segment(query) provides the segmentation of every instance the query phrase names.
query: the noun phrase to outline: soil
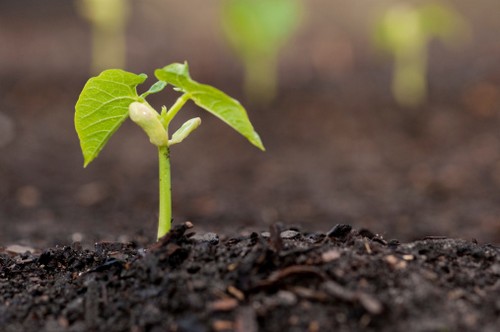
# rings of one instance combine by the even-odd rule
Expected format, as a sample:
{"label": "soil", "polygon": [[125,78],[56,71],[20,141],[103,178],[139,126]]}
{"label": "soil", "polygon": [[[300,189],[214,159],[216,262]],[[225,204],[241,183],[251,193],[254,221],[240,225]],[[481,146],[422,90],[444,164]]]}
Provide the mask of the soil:
{"label": "soil", "polygon": [[94,250],[83,250],[80,244],[18,254],[4,248],[0,254],[0,325],[3,331],[322,331],[497,331],[500,324],[500,248],[462,240],[432,237],[409,243],[385,239],[365,229],[356,230],[347,225],[337,225],[325,233],[313,233],[272,225],[269,232],[255,233],[224,239],[213,233],[197,234],[191,231],[192,224],[188,222],[178,226],[164,238],[147,249],[136,243],[103,242],[96,244]]}

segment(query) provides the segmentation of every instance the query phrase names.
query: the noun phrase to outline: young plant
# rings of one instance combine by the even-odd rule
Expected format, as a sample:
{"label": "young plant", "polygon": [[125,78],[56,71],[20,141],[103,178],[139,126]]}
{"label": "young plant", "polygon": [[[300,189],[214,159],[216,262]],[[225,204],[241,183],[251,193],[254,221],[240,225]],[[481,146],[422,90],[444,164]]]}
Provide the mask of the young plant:
{"label": "young plant", "polygon": [[245,68],[245,91],[248,97],[264,102],[270,101],[275,96],[276,84],[277,59],[279,51],[285,44],[297,27],[300,21],[302,8],[300,0],[226,0],[222,3],[221,22],[227,41],[241,59]]}
{"label": "young plant", "polygon": [[[155,70],[155,75],[158,80],[147,91],[140,95],[136,91],[137,86],[143,83],[148,76],[144,74],[136,74],[117,69],[105,70],[99,75],[88,80],[84,87],[76,104],[75,125],[84,158],[84,168],[94,160],[111,137],[125,120],[129,118],[143,129],[152,144],[157,147],[159,160],[159,210],[158,239],[169,232],[172,218],[171,205],[170,146],[181,142],[201,124],[200,118],[194,118],[185,122],[169,139],[169,124],[187,101],[191,100],[197,105],[222,120],[242,135],[253,145],[264,151],[264,147],[260,138],[250,122],[245,109],[239,102],[214,87],[196,82],[190,77],[188,64],[173,63],[160,69]],[[146,96],[162,91],[168,84],[182,94],[168,110],[164,105],[159,114],[146,100]]]}
{"label": "young plant", "polygon": [[125,28],[129,15],[130,8],[129,0],[80,0],[76,2],[77,8],[82,17],[88,20],[91,26],[91,34],[92,50],[91,67],[93,73],[97,73],[105,68],[114,67],[123,67],[125,63],[126,43],[125,32]]}
{"label": "young plant", "polygon": [[417,6],[406,4],[397,4],[389,8],[377,22],[375,40],[378,46],[392,54],[395,62],[393,74],[392,91],[396,100],[401,106],[416,107],[424,101],[427,93],[426,81],[428,45],[431,39],[438,38],[446,42],[458,36],[462,37],[468,33],[466,23],[454,9],[438,2],[431,2]]}

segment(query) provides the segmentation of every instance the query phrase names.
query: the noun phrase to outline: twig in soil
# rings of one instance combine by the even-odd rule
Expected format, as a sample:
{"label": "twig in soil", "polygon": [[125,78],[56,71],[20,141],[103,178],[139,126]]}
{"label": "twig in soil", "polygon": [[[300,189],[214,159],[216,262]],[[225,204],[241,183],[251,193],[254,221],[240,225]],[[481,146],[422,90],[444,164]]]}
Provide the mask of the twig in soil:
{"label": "twig in soil", "polygon": [[329,296],[322,292],[312,289],[305,287],[296,286],[289,289],[291,291],[302,298],[319,302],[325,302],[329,300]]}
{"label": "twig in soil", "polygon": [[303,274],[310,274],[315,275],[324,280],[327,279],[326,275],[320,270],[314,266],[302,265],[293,265],[295,266],[290,266],[283,269],[275,272],[270,275],[268,279],[263,280],[258,283],[256,287],[261,288],[269,287],[292,275]]}
{"label": "twig in soil", "polygon": [[445,236],[426,236],[421,239],[422,241],[429,240],[443,240],[449,238]]}
{"label": "twig in soil", "polygon": [[231,285],[227,288],[227,292],[233,296],[240,301],[244,301],[245,297],[244,293],[242,291],[235,287]]}
{"label": "twig in soil", "polygon": [[111,268],[112,267],[116,266],[122,268],[124,267],[125,262],[114,258],[108,258],[104,263],[86,271],[81,274],[82,275],[95,272],[102,272]]}
{"label": "twig in soil", "polygon": [[283,241],[281,237],[281,230],[282,228],[280,224],[274,224],[270,226],[270,233],[269,244],[271,248],[274,252],[279,254],[283,248]]}
{"label": "twig in soil", "polygon": [[227,297],[229,298],[225,298],[218,300],[217,300],[208,304],[208,310],[213,311],[231,311],[237,307],[238,306],[238,302],[236,299]]}
{"label": "twig in soil", "polygon": [[356,292],[351,291],[343,287],[339,284],[333,281],[329,280],[322,284],[324,291],[332,296],[345,301],[350,302],[359,302],[364,308],[367,312],[373,315],[377,315],[381,313],[383,309],[383,306],[381,302],[373,296],[366,293]]}

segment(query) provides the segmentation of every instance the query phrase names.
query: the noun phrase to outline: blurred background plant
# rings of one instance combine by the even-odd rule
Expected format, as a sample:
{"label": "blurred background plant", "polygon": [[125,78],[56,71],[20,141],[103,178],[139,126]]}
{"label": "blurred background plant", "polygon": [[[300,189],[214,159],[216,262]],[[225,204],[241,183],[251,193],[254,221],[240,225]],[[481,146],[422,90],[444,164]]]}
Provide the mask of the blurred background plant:
{"label": "blurred background plant", "polygon": [[245,70],[244,90],[248,98],[255,101],[268,102],[274,98],[277,88],[277,72],[279,52],[297,28],[300,22],[302,11],[302,6],[300,0],[222,0],[221,21],[224,34],[228,43],[243,63]]}
{"label": "blurred background plant", "polygon": [[97,74],[106,69],[115,68],[125,68],[126,62],[126,25],[129,15],[129,0],[77,0],[76,3],[80,15],[86,19],[91,26],[92,32],[92,48],[91,70],[93,74]]}
{"label": "blurred background plant", "polygon": [[392,92],[396,101],[403,106],[416,107],[425,101],[427,94],[427,69],[429,44],[433,38],[438,38],[442,41],[448,43],[463,41],[469,34],[468,25],[461,15],[452,7],[438,1],[433,1],[415,5],[404,2],[394,4],[387,8],[376,24],[374,38],[377,46],[393,55],[394,59],[392,86]]}

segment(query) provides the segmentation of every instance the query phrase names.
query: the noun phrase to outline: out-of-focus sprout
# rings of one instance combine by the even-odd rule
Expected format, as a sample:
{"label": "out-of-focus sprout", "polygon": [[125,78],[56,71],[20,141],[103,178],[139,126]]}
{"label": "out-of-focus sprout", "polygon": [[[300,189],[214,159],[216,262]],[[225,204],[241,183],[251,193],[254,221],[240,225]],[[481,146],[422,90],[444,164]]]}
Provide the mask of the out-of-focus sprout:
{"label": "out-of-focus sprout", "polygon": [[222,6],[222,28],[230,45],[241,59],[245,67],[245,92],[249,98],[263,102],[269,101],[275,96],[277,81],[277,62],[279,51],[285,44],[299,24],[301,15],[301,4],[299,0],[224,0]]}
{"label": "out-of-focus sprout", "polygon": [[469,35],[469,29],[463,17],[451,7],[437,2],[432,2],[415,7],[408,4],[398,4],[389,8],[377,22],[375,40],[377,45],[394,56],[394,68],[392,86],[392,92],[396,100],[400,105],[410,107],[418,106],[426,99],[427,91],[427,81],[426,77],[427,67],[427,50],[429,42],[432,38],[439,38],[444,42],[452,42]]}
{"label": "out-of-focus sprout", "polygon": [[91,69],[93,73],[98,73],[107,68],[123,68],[125,64],[126,43],[125,38],[125,28],[129,12],[129,0],[77,0],[77,7],[81,15],[88,20],[92,27],[92,56]]}

